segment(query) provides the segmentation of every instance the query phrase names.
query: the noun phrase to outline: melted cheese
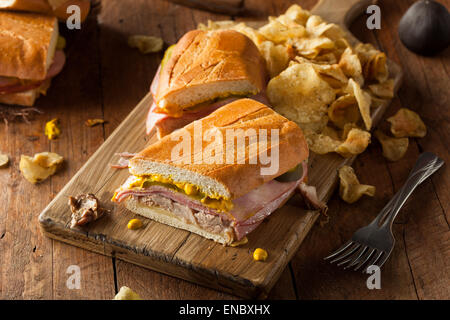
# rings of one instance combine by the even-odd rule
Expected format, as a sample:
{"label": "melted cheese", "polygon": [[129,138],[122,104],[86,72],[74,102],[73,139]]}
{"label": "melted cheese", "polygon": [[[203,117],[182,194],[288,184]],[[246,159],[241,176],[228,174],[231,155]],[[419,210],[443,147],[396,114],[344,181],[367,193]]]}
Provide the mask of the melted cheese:
{"label": "melted cheese", "polygon": [[152,174],[154,175],[142,176],[135,176],[125,185],[123,187],[131,189],[136,188],[145,188],[155,184],[162,185],[183,193],[197,200],[200,200],[202,204],[210,208],[220,211],[225,212],[229,211],[233,208],[233,204],[231,200],[217,194],[212,195],[208,195],[201,191],[199,187],[191,183],[175,181],[171,178],[168,178],[158,174]]}

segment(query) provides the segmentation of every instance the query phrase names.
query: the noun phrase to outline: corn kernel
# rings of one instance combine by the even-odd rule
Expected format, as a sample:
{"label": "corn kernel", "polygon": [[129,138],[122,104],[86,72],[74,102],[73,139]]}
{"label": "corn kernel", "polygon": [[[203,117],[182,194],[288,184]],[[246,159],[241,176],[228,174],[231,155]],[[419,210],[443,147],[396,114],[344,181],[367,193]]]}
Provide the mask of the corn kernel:
{"label": "corn kernel", "polygon": [[141,228],[143,224],[141,220],[139,219],[132,219],[128,222],[127,227],[127,228],[131,230],[135,230]]}
{"label": "corn kernel", "polygon": [[260,248],[256,248],[253,254],[253,259],[256,261],[264,261],[268,258],[268,254],[266,250]]}

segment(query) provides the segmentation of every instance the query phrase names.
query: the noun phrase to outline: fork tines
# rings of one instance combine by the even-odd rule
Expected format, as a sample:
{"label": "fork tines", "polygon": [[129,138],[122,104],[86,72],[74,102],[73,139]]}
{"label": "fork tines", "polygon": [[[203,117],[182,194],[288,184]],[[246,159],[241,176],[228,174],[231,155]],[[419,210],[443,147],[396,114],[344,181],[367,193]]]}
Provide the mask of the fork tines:
{"label": "fork tines", "polygon": [[328,260],[332,259],[329,263],[337,263],[337,266],[343,266],[345,270],[354,267],[354,271],[359,270],[362,266],[367,265],[361,271],[366,272],[368,266],[375,265],[380,268],[384,264],[387,259],[389,255],[382,251],[350,240],[342,246],[337,250],[325,258],[323,259]]}

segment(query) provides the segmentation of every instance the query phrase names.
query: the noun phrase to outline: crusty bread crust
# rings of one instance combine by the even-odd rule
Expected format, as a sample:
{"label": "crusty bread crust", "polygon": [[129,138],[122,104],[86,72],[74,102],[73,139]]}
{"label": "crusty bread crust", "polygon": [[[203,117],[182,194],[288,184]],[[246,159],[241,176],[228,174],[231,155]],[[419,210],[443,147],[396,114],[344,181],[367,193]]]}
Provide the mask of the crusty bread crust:
{"label": "crusty bread crust", "polygon": [[[158,174],[165,176],[171,176],[173,180],[190,182],[201,187],[203,191],[209,195],[218,194],[230,199],[238,198],[263,184],[288,171],[307,158],[309,154],[306,141],[301,130],[294,122],[290,121],[263,104],[251,99],[240,99],[222,107],[203,119],[194,122],[174,132],[151,145],[130,160],[130,172],[135,175]],[[209,129],[220,130],[225,140],[227,129],[241,130],[255,129],[258,134],[260,129],[267,129],[267,149],[259,148],[258,156],[266,152],[270,155],[271,150],[276,146],[270,143],[270,129],[279,129],[279,171],[273,174],[261,175],[261,168],[268,167],[270,164],[261,164],[259,156],[256,164],[249,164],[249,145],[247,140],[246,147],[245,160],[243,164],[220,164],[214,163],[208,164],[208,159],[202,159],[202,163],[194,163],[194,126],[201,122],[203,134]],[[176,163],[171,156],[173,148],[180,144],[182,136],[189,136],[191,140],[190,164]],[[202,144],[202,151],[215,140],[213,140]],[[237,151],[234,147],[234,156],[236,157]]]}
{"label": "crusty bread crust", "polygon": [[129,210],[135,213],[158,222],[177,228],[189,231],[197,234],[208,239],[210,239],[222,244],[227,245],[231,244],[234,239],[234,234],[218,234],[209,232],[193,224],[188,223],[181,220],[170,212],[160,208],[156,207],[150,207],[137,201],[134,197],[129,197],[125,202],[125,207]]}
{"label": "crusty bread crust", "polygon": [[170,58],[161,72],[155,100],[160,108],[162,100],[172,107],[184,109],[193,105],[212,99],[232,94],[256,94],[264,88],[266,79],[265,63],[254,43],[246,36],[234,30],[207,31],[199,30],[194,30],[185,34],[178,42]]}
{"label": "crusty bread crust", "polygon": [[57,18],[44,15],[27,13],[0,12],[0,76],[15,77],[20,79],[35,80],[41,80],[45,79],[48,69],[52,62],[58,35]]}
{"label": "crusty bread crust", "polygon": [[72,14],[67,12],[67,7],[71,5],[76,5],[80,8],[81,12],[81,23],[85,20],[90,10],[90,0],[0,0],[0,9],[31,12],[38,13],[42,13],[54,15],[61,21],[65,20]]}
{"label": "crusty bread crust", "polygon": [[50,85],[51,80],[47,78],[40,87],[35,89],[22,92],[15,93],[9,94],[0,94],[0,103],[12,105],[33,106],[35,101],[41,93],[46,91]]}
{"label": "crusty bread crust", "polygon": [[0,8],[4,9],[20,11],[26,11],[40,13],[52,13],[52,8],[46,0],[0,0]]}

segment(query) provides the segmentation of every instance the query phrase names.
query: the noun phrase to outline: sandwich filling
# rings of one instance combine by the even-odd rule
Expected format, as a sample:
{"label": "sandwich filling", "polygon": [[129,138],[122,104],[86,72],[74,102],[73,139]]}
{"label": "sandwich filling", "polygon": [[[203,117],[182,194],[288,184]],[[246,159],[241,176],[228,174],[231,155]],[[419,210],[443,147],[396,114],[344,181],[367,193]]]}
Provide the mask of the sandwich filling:
{"label": "sandwich filling", "polygon": [[[209,32],[203,37],[199,34],[199,38],[186,47],[186,41],[180,40],[178,44],[170,46],[166,51],[159,67],[151,84],[150,90],[153,98],[146,120],[147,135],[156,130],[160,138],[194,121],[207,116],[219,108],[238,99],[250,98],[268,105],[268,101],[265,92],[265,69],[264,62],[253,42],[242,34],[223,34],[219,32]],[[175,79],[184,84],[183,88],[178,88],[179,83],[174,85],[173,91],[168,97],[167,94],[160,95],[160,77],[162,78],[163,88],[167,80],[164,72],[169,73],[169,84],[176,83]],[[200,73],[204,78],[203,83],[199,84],[198,69],[204,69]],[[182,56],[174,55],[174,51],[181,50],[185,50]],[[173,65],[168,62],[173,60],[179,69],[175,70]],[[190,99],[179,99],[181,95],[191,97]],[[258,73],[258,80],[251,78]],[[239,77],[235,75],[241,72],[245,73]],[[236,48],[228,45],[235,42]],[[166,67],[169,63],[172,66]]]}
{"label": "sandwich filling", "polygon": [[5,94],[10,94],[22,92],[39,88],[43,85],[45,81],[50,79],[60,73],[64,66],[65,62],[65,53],[61,50],[56,50],[54,56],[53,61],[48,70],[45,79],[41,80],[32,80],[22,79],[11,77],[0,77],[0,95]]}
{"label": "sandwich filling", "polygon": [[165,177],[158,174],[151,174],[153,175],[137,176],[131,175],[122,187],[122,188],[129,189],[144,190],[152,187],[153,186],[160,186],[174,191],[180,193],[182,193],[191,198],[201,202],[205,206],[221,212],[228,212],[233,208],[233,204],[231,200],[217,194],[208,194],[198,186],[187,182],[175,181],[170,177]]}
{"label": "sandwich filling", "polygon": [[219,195],[211,197],[202,192],[200,188],[189,183],[177,182],[159,175],[139,176],[130,176],[127,180],[116,192],[112,200],[118,202],[131,198],[142,206],[147,207],[161,209],[167,214],[187,224],[191,224],[210,233],[226,235],[228,239],[227,244],[240,240],[253,230],[267,217],[284,203],[293,193],[297,187],[305,181],[307,173],[307,163],[302,161],[303,171],[303,176],[295,181],[283,182],[272,180],[262,185],[241,197],[233,199],[225,199]]}
{"label": "sandwich filling", "polygon": [[[218,98],[210,100],[211,101],[201,103],[192,107],[188,108],[182,112],[182,116],[174,116],[166,112],[162,112],[154,100],[153,101],[148,112],[146,122],[146,133],[150,134],[157,128],[159,138],[169,134],[177,129],[182,127],[194,121],[207,116],[216,110],[225,105],[243,97],[242,95],[227,94],[226,97]],[[253,94],[253,93],[245,95],[249,98],[260,102],[269,105],[268,100],[264,91]],[[161,63],[152,82],[150,89],[153,97],[155,97],[161,71],[163,64]]]}

